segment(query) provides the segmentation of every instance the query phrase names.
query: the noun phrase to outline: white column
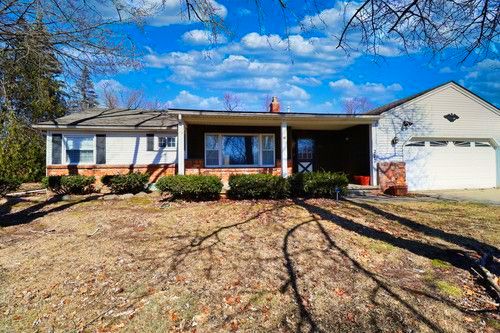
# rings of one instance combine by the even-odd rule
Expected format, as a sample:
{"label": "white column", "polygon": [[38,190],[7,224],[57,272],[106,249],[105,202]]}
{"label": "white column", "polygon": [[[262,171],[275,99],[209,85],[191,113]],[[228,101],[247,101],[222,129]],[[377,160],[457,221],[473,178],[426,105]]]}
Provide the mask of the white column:
{"label": "white column", "polygon": [[369,125],[369,140],[370,162],[370,174],[371,184],[372,186],[376,186],[378,185],[377,174],[377,162],[375,156],[376,156],[377,138],[377,131],[378,121]]}
{"label": "white column", "polygon": [[178,174],[180,175],[184,175],[185,173],[185,125],[181,115],[179,114],[178,118],[177,133],[177,158]]}
{"label": "white column", "polygon": [[288,157],[287,150],[287,124],[285,120],[282,120],[281,125],[281,173],[282,177],[287,177],[288,175]]}

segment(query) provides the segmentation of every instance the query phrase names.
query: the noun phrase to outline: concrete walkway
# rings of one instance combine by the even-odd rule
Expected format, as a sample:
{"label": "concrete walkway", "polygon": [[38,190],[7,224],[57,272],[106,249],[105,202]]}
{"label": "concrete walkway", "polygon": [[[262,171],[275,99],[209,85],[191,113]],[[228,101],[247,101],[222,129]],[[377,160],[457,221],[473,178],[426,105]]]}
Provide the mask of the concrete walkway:
{"label": "concrete walkway", "polygon": [[415,193],[439,199],[465,201],[475,202],[487,204],[491,204],[500,205],[500,187],[495,189],[486,189],[452,190],[443,190],[427,191],[417,192]]}

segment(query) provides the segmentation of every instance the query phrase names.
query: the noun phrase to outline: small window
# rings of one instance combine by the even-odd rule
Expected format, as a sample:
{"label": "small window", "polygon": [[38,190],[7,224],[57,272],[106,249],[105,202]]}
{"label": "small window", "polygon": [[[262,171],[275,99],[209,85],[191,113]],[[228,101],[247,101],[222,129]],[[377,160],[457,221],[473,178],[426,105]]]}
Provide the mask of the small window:
{"label": "small window", "polygon": [[433,147],[444,147],[448,145],[448,142],[446,141],[430,141],[430,146]]}
{"label": "small window", "polygon": [[459,147],[469,147],[471,146],[471,142],[469,141],[453,141],[454,146]]}
{"label": "small window", "polygon": [[413,147],[424,147],[425,145],[425,141],[412,141],[408,143],[404,146]]}
{"label": "small window", "polygon": [[489,147],[492,145],[488,142],[482,141],[476,141],[475,143],[475,147]]}
{"label": "small window", "polygon": [[170,137],[159,137],[159,148],[176,148],[176,137],[168,136]]}
{"label": "small window", "polygon": [[265,165],[274,165],[274,159],[275,155],[274,148],[275,147],[274,140],[274,136],[272,135],[262,135],[262,164]]}
{"label": "small window", "polygon": [[66,159],[68,164],[94,164],[94,136],[65,136],[66,154]]}
{"label": "small window", "polygon": [[215,166],[219,165],[219,147],[220,145],[219,140],[219,136],[217,135],[206,135],[205,144],[205,162],[207,166]]}

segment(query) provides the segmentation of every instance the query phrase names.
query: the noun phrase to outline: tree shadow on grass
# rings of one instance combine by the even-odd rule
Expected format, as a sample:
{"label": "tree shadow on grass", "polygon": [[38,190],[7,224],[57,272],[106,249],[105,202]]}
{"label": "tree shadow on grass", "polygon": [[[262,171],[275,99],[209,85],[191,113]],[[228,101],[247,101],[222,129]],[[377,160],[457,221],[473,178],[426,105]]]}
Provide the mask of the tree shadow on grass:
{"label": "tree shadow on grass", "polygon": [[[345,250],[339,247],[324,227],[321,221],[333,223],[344,229],[365,237],[385,242],[399,248],[430,259],[438,259],[448,262],[456,267],[467,271],[475,276],[477,264],[462,251],[425,243],[414,240],[397,237],[383,231],[374,229],[337,215],[323,208],[311,204],[303,200],[296,199],[295,203],[308,211],[313,218],[291,228],[285,236],[283,244],[283,252],[289,279],[282,288],[283,292],[288,286],[292,287],[294,297],[299,311],[300,319],[296,328],[296,332],[302,332],[305,324],[307,324],[309,332],[318,332],[322,331],[311,312],[304,306],[295,267],[289,253],[289,238],[300,227],[309,223],[315,223],[331,248],[336,250],[351,262],[353,266],[376,284],[371,299],[372,304],[382,306],[376,300],[377,293],[382,290],[404,307],[421,322],[435,332],[444,332],[443,328],[428,318],[424,314],[394,291],[390,286],[364,267]],[[453,304],[452,306],[460,311],[465,311]]]}
{"label": "tree shadow on grass", "polygon": [[[10,226],[26,224],[31,222],[38,218],[42,217],[49,214],[62,211],[72,206],[97,199],[101,195],[92,195],[88,196],[83,199],[68,202],[48,209],[43,209],[50,205],[58,203],[62,200],[62,196],[58,195],[39,203],[33,205],[20,211],[14,213],[10,213],[10,207],[7,214],[0,213],[0,227],[8,227]],[[13,202],[12,206],[16,204]]]}
{"label": "tree shadow on grass", "polygon": [[374,213],[381,216],[386,219],[396,222],[404,226],[428,236],[439,238],[447,242],[478,252],[486,252],[498,258],[499,249],[491,245],[479,241],[471,237],[459,235],[448,232],[419,223],[407,218],[402,217],[386,211],[365,202],[361,202],[348,199],[344,199],[348,202],[356,206]]}

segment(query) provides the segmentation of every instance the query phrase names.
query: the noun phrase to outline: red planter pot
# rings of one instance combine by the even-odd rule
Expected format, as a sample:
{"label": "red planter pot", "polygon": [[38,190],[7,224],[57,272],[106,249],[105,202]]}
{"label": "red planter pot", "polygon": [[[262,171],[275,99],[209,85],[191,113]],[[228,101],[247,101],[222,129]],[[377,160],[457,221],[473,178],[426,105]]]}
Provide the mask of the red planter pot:
{"label": "red planter pot", "polygon": [[362,176],[356,175],[352,177],[355,184],[366,186],[370,185],[370,176]]}

